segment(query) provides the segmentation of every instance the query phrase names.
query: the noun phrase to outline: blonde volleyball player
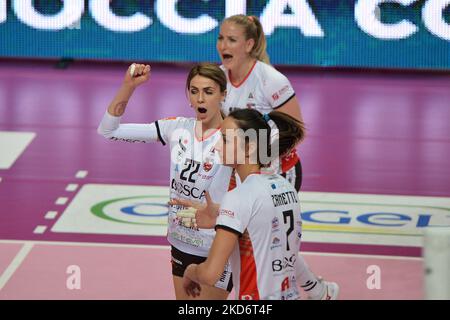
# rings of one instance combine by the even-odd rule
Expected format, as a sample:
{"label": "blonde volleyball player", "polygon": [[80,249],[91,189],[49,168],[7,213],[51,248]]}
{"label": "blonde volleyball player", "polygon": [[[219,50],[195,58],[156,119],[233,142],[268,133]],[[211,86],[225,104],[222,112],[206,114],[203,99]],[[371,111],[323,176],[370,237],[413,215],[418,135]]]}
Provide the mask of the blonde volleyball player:
{"label": "blonde volleyball player", "polygon": [[[299,105],[294,90],[286,77],[269,64],[269,58],[266,52],[266,39],[260,23],[257,17],[241,15],[236,15],[227,18],[222,22],[217,42],[217,49],[222,62],[222,67],[227,76],[227,97],[221,108],[227,116],[234,109],[248,108],[257,110],[264,114],[276,110],[290,115],[299,120],[303,121]],[[296,189],[300,190],[302,179],[301,163],[295,149],[281,159],[280,172],[293,184]]]}
{"label": "blonde volleyball player", "polygon": [[[133,64],[127,71],[121,87],[108,108],[98,128],[98,133],[109,139],[130,142],[160,142],[164,145],[169,144],[171,153],[170,180],[170,198],[179,198],[205,202],[205,194],[207,190],[214,201],[220,202],[227,190],[231,172],[230,168],[219,165],[220,159],[214,147],[221,136],[219,129],[223,120],[220,107],[226,93],[226,78],[223,72],[218,66],[210,64],[201,64],[193,67],[187,78],[186,87],[190,101],[197,118],[185,118],[181,117],[159,120],[149,124],[121,124],[121,118],[125,111],[128,102],[136,88],[146,82],[150,76],[150,66],[146,65]],[[176,299],[191,299],[182,288],[182,278],[186,267],[190,264],[205,261],[215,234],[214,229],[199,229],[184,223],[182,217],[176,214],[184,207],[174,205],[170,207],[168,217],[168,240],[172,247],[172,272]],[[232,288],[231,275],[225,264],[221,279],[209,285],[202,285],[201,292],[197,299],[226,299]]]}
{"label": "blonde volleyball player", "polygon": [[241,182],[237,187],[225,195],[218,210],[208,197],[208,206],[213,212],[206,216],[205,220],[200,220],[200,211],[198,223],[204,226],[215,226],[216,235],[205,263],[189,265],[184,274],[184,287],[188,295],[195,296],[201,293],[201,285],[213,285],[220,277],[229,258],[231,264],[236,295],[238,299],[264,300],[268,299],[279,300],[294,300],[299,298],[299,290],[296,277],[298,265],[298,253],[301,236],[300,205],[297,192],[289,182],[278,174],[261,174],[261,168],[269,161],[263,161],[262,155],[270,153],[271,130],[270,121],[275,122],[279,131],[275,143],[279,143],[279,154],[289,153],[304,136],[303,123],[283,113],[274,111],[264,116],[256,110],[244,109],[232,111],[222,124],[223,146],[219,148],[224,165],[234,168]]}
{"label": "blonde volleyball player", "polygon": [[[264,114],[276,110],[289,115],[300,121],[303,121],[300,107],[293,88],[287,78],[269,64],[269,59],[266,49],[266,38],[261,24],[257,16],[235,15],[227,18],[222,22],[216,46],[222,62],[222,67],[227,76],[227,96],[221,108],[226,115],[235,109],[255,109]],[[302,257],[300,257],[300,266],[299,283],[311,299],[336,299],[340,288],[336,283],[324,281],[313,274]],[[294,148],[293,151],[281,158],[273,168],[288,180],[299,192],[302,182],[302,169],[300,160]]]}

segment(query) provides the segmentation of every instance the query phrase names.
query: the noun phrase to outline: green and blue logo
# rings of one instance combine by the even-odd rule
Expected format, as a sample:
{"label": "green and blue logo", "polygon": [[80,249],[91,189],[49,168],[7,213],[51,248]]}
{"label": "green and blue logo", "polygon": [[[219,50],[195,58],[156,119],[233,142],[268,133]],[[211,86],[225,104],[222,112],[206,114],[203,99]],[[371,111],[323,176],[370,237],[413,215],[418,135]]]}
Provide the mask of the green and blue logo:
{"label": "green and blue logo", "polygon": [[91,207],[91,212],[98,217],[110,221],[129,224],[144,225],[163,226],[167,225],[168,209],[168,205],[155,202],[155,198],[161,199],[161,196],[136,196],[132,197],[128,197],[107,200],[96,204]]}

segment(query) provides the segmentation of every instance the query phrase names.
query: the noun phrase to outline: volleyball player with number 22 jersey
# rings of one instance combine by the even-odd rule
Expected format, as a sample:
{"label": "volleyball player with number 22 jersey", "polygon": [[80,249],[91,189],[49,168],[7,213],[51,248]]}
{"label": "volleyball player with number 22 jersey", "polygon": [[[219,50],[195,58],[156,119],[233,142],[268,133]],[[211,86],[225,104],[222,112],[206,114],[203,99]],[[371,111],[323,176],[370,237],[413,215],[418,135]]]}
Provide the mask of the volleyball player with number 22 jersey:
{"label": "volleyball player with number 22 jersey", "polygon": [[[150,70],[149,66],[138,65],[130,68],[136,75],[131,76],[127,73],[124,83],[102,119],[98,129],[100,134],[109,139],[130,142],[160,142],[170,148],[171,155],[170,176],[170,199],[176,198],[204,202],[207,190],[213,200],[220,203],[227,190],[232,170],[227,167],[220,165],[220,159],[215,148],[217,141],[221,139],[220,126],[223,120],[220,110],[220,102],[224,99],[226,84],[226,79],[224,73],[218,66],[210,64],[202,64],[193,67],[189,73],[186,86],[191,104],[195,111],[196,118],[175,117],[156,121],[152,123],[131,124],[121,124],[121,117],[128,101],[136,87],[148,80]],[[175,291],[177,299],[188,299],[182,288],[182,279],[185,269],[189,264],[202,262],[206,259],[215,234],[214,229],[199,229],[194,226],[188,226],[184,224],[181,217],[177,215],[178,211],[185,209],[181,206],[170,206],[168,216],[168,240],[172,247],[172,269]],[[212,286],[202,288],[202,294],[201,299],[225,299],[232,288],[230,267],[225,266],[222,277]]]}

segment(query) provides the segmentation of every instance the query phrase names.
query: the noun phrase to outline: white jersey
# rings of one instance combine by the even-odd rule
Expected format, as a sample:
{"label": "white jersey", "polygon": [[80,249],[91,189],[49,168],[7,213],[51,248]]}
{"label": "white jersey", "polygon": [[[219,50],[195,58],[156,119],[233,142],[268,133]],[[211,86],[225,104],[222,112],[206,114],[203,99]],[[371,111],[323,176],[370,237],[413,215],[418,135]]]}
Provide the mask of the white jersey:
{"label": "white jersey", "polygon": [[[97,132],[110,139],[131,142],[150,142],[161,141],[164,145],[169,144],[171,153],[170,178],[170,198],[182,198],[205,203],[205,191],[209,192],[214,202],[220,203],[224,195],[227,191],[232,170],[220,164],[220,158],[214,146],[221,137],[220,131],[216,130],[212,135],[200,142],[195,135],[195,127],[196,119],[179,117],[160,120],[150,124],[120,124],[120,117],[115,117],[106,112]],[[179,250],[189,254],[205,257],[208,255],[215,233],[214,229],[202,229],[198,230],[183,226],[176,213],[183,208],[179,206],[171,206],[168,215],[168,241]]]}
{"label": "white jersey", "polygon": [[297,259],[301,236],[300,206],[297,192],[288,181],[279,175],[253,174],[247,177],[242,184],[226,194],[222,202],[217,220],[216,229],[221,228],[238,234],[240,238],[229,260],[231,265],[236,295],[236,299],[264,299],[285,299],[294,300],[299,298],[299,294],[296,279],[298,264]]}
{"label": "white jersey", "polygon": [[[227,78],[227,94],[225,100],[222,105],[222,111],[227,115],[232,111],[236,109],[244,109],[246,108],[255,109],[263,114],[269,113],[274,110],[283,106],[295,96],[295,92],[287,77],[270,65],[260,61],[256,61],[246,78],[238,85],[232,85],[229,72],[222,66]],[[278,160],[273,162],[270,168],[264,170],[268,172],[286,172],[294,166],[298,161],[298,157],[295,150],[281,159],[281,165]]]}
{"label": "white jersey", "polygon": [[257,60],[253,67],[243,82],[238,85],[232,85],[229,72],[222,66],[220,67],[224,70],[227,77],[227,94],[224,102],[222,106],[222,110],[227,116],[233,109],[241,109],[248,108],[255,109],[264,114],[272,111],[282,106],[296,95],[288,78],[278,71],[272,66]]}

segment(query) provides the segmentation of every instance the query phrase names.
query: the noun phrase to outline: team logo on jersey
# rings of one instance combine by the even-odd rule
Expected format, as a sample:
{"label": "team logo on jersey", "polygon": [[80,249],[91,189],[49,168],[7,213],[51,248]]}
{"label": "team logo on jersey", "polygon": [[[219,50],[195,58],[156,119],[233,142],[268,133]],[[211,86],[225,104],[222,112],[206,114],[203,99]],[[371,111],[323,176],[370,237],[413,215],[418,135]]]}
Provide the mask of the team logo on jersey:
{"label": "team logo on jersey", "polygon": [[203,167],[204,171],[209,172],[213,166],[214,165],[210,162],[205,162],[203,165]]}
{"label": "team logo on jersey", "polygon": [[275,229],[279,227],[279,221],[277,217],[275,217],[272,221],[272,229]]}
{"label": "team logo on jersey", "polygon": [[175,120],[178,118],[176,117],[168,117],[166,118],[162,119],[164,120]]}
{"label": "team logo on jersey", "polygon": [[277,232],[280,230],[279,227],[279,221],[277,217],[275,217],[272,221],[272,233]]}
{"label": "team logo on jersey", "polygon": [[272,96],[273,100],[275,101],[279,99],[279,97],[278,93],[274,93]]}
{"label": "team logo on jersey", "polygon": [[208,172],[212,169],[214,160],[214,147],[208,152],[211,154],[207,157],[206,158],[204,163],[203,166],[204,171]]}
{"label": "team logo on jersey", "polygon": [[272,245],[270,246],[270,250],[274,250],[273,249],[283,246],[281,245],[281,241],[278,237],[274,237],[272,241]]}
{"label": "team logo on jersey", "polygon": [[256,105],[253,94],[251,92],[248,97],[247,105],[246,103],[247,108],[251,109],[255,108]]}

